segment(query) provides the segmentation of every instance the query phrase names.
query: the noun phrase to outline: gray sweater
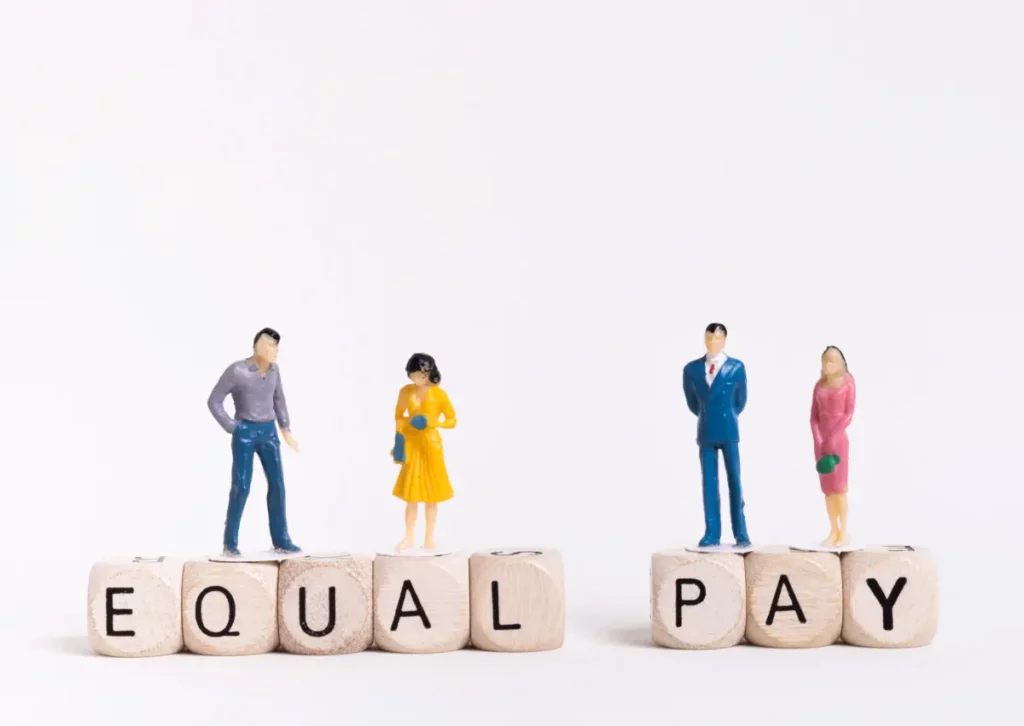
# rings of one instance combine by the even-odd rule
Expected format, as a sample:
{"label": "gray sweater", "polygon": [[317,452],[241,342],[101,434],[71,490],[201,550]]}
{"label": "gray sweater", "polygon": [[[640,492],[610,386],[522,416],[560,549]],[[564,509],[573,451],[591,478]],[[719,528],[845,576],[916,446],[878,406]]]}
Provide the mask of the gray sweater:
{"label": "gray sweater", "polygon": [[[281,428],[287,431],[290,425],[279,369],[276,363],[272,364],[265,375],[261,376],[255,363],[250,364],[243,360],[234,362],[225,370],[208,398],[208,407],[216,420],[227,433],[233,433],[237,420],[260,422],[272,421],[276,418]],[[233,399],[235,414],[233,419],[224,409],[224,400],[230,394]]]}

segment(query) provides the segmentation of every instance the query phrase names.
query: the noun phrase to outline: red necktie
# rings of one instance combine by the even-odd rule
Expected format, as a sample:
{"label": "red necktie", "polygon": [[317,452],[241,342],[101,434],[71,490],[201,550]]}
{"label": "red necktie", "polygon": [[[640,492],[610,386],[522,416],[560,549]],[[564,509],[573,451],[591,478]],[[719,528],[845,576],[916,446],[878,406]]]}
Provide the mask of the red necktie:
{"label": "red necktie", "polygon": [[715,365],[712,361],[712,363],[709,370],[709,375],[714,375],[715,369]]}

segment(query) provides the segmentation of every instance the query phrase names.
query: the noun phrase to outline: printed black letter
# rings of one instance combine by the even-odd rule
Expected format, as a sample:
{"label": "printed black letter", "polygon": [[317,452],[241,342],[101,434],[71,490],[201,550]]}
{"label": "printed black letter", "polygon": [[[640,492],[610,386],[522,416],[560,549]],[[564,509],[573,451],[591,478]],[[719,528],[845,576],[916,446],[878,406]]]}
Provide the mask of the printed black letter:
{"label": "printed black letter", "polygon": [[507,630],[516,630],[521,629],[522,625],[517,623],[511,624],[500,624],[499,601],[499,588],[498,583],[495,579],[491,584],[492,606],[492,617],[494,629],[498,631]]}
{"label": "printed black letter", "polygon": [[[704,601],[706,594],[706,589],[704,584],[700,580],[688,578],[676,579],[676,627],[682,627],[682,607],[697,605]],[[697,587],[698,593],[695,599],[689,600],[684,600],[682,596],[682,590],[684,585],[692,585]]]}
{"label": "printed black letter", "polygon": [[[409,616],[419,616],[421,619],[425,628],[430,630],[431,624],[409,579],[403,582],[397,607],[390,630],[396,631],[401,618]],[[410,595],[415,606],[415,610],[407,611],[402,610],[406,594]]]}
{"label": "printed black letter", "polygon": [[892,592],[887,596],[885,595],[876,579],[872,578],[867,579],[867,583],[872,593],[876,598],[881,606],[883,611],[883,630],[888,631],[892,631],[894,626],[893,619],[893,608],[895,603],[907,582],[907,577],[899,577],[895,583]]}
{"label": "printed black letter", "polygon": [[304,633],[312,637],[323,637],[332,632],[335,626],[336,618],[336,589],[333,585],[328,588],[328,606],[329,612],[327,626],[322,630],[314,631],[308,626],[306,616],[306,587],[299,587],[299,614],[300,626]]}
{"label": "printed black letter", "polygon": [[110,637],[131,637],[135,635],[135,630],[114,631],[113,621],[114,615],[130,615],[133,611],[130,609],[115,609],[113,606],[113,596],[116,594],[132,594],[135,589],[130,587],[118,588],[112,588],[108,587],[106,590],[106,635]]}
{"label": "printed black letter", "polygon": [[493,551],[489,554],[496,556],[505,556],[528,555],[543,555],[543,552],[539,551],[517,551],[511,552]]}
{"label": "printed black letter", "polygon": [[[195,616],[196,622],[201,632],[208,637],[238,636],[239,632],[231,630],[235,617],[235,602],[230,592],[222,586],[211,586],[204,589],[197,598],[195,606]],[[228,606],[228,619],[226,624],[221,631],[214,632],[209,630],[205,625],[202,618],[202,603],[207,594],[213,592],[221,592],[226,598]]]}
{"label": "printed black letter", "polygon": [[[795,611],[798,619],[801,624],[805,624],[807,622],[799,603],[792,588],[787,575],[783,574],[780,577],[766,622],[767,627],[773,624],[776,613],[784,611]],[[778,605],[783,586],[786,588],[791,604],[782,606]]]}

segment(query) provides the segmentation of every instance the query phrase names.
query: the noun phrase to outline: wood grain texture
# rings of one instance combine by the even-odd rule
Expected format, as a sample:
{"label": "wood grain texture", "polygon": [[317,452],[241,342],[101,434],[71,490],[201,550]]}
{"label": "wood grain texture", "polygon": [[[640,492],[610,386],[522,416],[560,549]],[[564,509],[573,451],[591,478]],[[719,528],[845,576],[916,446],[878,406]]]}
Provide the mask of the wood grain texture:
{"label": "wood grain texture", "polygon": [[373,640],[372,596],[372,557],[367,555],[347,554],[328,557],[310,557],[282,561],[279,571],[278,602],[279,633],[281,648],[288,652],[307,655],[355,653],[371,647]]}
{"label": "wood grain texture", "polygon": [[88,590],[87,626],[90,645],[97,654],[118,657],[147,657],[173,654],[183,650],[183,637],[181,615],[182,560],[168,557],[135,558],[125,557],[95,562],[89,573]]}
{"label": "wood grain texture", "polygon": [[745,637],[750,644],[779,648],[813,648],[836,644],[842,628],[843,610],[842,575],[839,555],[833,553],[794,551],[787,547],[765,547],[756,549],[745,556],[747,596],[747,619]]}
{"label": "wood grain texture", "polygon": [[563,562],[560,552],[550,549],[521,547],[517,548],[496,548],[475,552],[470,559],[470,592],[471,642],[477,649],[504,652],[526,652],[552,650],[563,646],[565,634],[565,603]]}
{"label": "wood grain texture", "polygon": [[874,546],[842,555],[842,570],[844,597],[843,641],[851,645],[878,648],[909,648],[930,644],[937,632],[939,612],[939,595],[936,563],[930,550],[916,547],[908,550],[901,546]]}
{"label": "wood grain texture", "polygon": [[470,638],[469,565],[467,555],[451,553],[428,556],[395,554],[379,554],[373,561],[373,585],[374,639],[381,650],[403,653],[434,653],[458,650],[467,646]]}
{"label": "wood grain texture", "polygon": [[[214,562],[204,558],[185,562],[182,583],[182,616],[185,647],[193,653],[208,655],[252,655],[274,651],[279,645],[277,606],[278,563],[234,563]],[[200,613],[197,618],[197,604],[201,599]]]}
{"label": "wood grain texture", "polygon": [[746,585],[744,567],[744,555],[726,552],[698,553],[679,548],[653,553],[651,565],[651,613],[653,642],[663,647],[694,650],[728,648],[741,642],[744,636],[746,619]]}

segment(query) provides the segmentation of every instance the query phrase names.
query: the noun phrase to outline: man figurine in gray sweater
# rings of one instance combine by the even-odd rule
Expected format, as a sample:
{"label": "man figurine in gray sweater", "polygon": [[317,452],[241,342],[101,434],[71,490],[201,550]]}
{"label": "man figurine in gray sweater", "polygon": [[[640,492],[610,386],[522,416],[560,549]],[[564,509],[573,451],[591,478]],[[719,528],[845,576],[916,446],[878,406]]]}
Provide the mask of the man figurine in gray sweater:
{"label": "man figurine in gray sweater", "polygon": [[[274,420],[280,425],[282,437],[292,449],[298,451],[298,445],[292,436],[279,368],[276,363],[280,334],[271,328],[264,328],[255,335],[252,357],[232,363],[222,374],[208,399],[208,408],[222,428],[230,435],[233,460],[231,485],[224,536],[224,555],[240,556],[238,545],[238,529],[252,481],[254,454],[259,456],[268,484],[267,502],[271,537],[275,551],[280,554],[298,553],[302,550],[292,543],[287,530],[284,483],[279,441]],[[225,411],[224,402],[229,393],[234,400],[234,418]]]}

